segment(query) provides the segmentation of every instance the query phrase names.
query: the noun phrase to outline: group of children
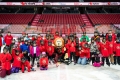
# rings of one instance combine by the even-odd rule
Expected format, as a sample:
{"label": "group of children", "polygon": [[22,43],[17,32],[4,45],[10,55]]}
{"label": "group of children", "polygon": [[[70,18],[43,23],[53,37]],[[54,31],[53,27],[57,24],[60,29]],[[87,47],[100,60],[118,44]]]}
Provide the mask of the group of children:
{"label": "group of children", "polygon": [[[58,33],[60,32],[55,32],[55,34],[51,34],[49,31],[47,32],[45,37],[44,37],[39,34],[36,36],[29,37],[29,35],[25,33],[21,34],[23,35],[17,39],[17,41],[13,39],[13,38],[10,32],[4,37],[4,41],[6,45],[3,50],[3,53],[0,53],[0,77],[4,78],[6,75],[10,75],[12,73],[17,73],[21,70],[23,74],[27,68],[28,72],[33,71],[35,71],[33,67],[35,66],[35,59],[37,62],[37,67],[40,67],[40,70],[47,70],[48,68],[48,64],[56,64],[57,68],[58,66],[58,62],[60,62],[64,63],[68,65],[74,62],[74,65],[79,64],[85,65],[90,63],[90,61],[92,61],[92,65],[96,67],[104,66],[105,59],[107,65],[110,66],[110,64],[116,65],[116,64],[120,65],[120,38],[119,36],[115,37],[117,36],[110,30],[106,36],[100,36],[98,32],[94,32],[94,36],[91,38],[91,42],[85,32],[80,39],[77,37],[75,33],[73,34],[65,35],[67,36],[63,37]],[[64,47],[58,48],[56,48],[54,44],[54,39],[61,37],[64,39]],[[0,44],[2,44],[2,40],[0,40]],[[0,39],[2,39],[1,36]]]}

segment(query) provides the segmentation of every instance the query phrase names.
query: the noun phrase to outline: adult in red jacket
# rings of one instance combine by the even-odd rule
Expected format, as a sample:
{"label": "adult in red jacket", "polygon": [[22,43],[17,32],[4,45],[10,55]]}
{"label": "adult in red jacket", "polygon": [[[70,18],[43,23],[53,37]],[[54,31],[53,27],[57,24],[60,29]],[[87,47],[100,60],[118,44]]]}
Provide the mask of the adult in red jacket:
{"label": "adult in red jacket", "polygon": [[41,57],[39,62],[40,64],[40,70],[47,70],[48,68],[48,58],[46,57],[46,53],[44,52],[42,52],[42,59]]}
{"label": "adult in red jacket", "polygon": [[6,44],[6,46],[10,46],[12,42],[13,38],[11,34],[11,32],[7,32],[9,33],[5,36],[4,40]]}
{"label": "adult in red jacket", "polygon": [[4,37],[4,40],[6,44],[7,47],[8,45],[9,51],[10,52],[12,51],[10,50],[11,48],[11,46],[10,46],[12,42],[13,38],[13,35],[12,37],[11,32],[7,32],[9,33]]}
{"label": "adult in red jacket", "polygon": [[23,56],[22,52],[21,54],[19,50],[16,50],[15,53],[14,57],[13,55],[14,60],[12,66],[11,72],[14,73],[18,73],[20,68],[21,68],[21,59]]}
{"label": "adult in red jacket", "polygon": [[0,74],[2,75],[0,77],[4,78],[6,75],[10,75],[11,73],[11,63],[12,57],[8,52],[7,48],[6,47],[3,49],[3,53],[0,54],[0,61],[2,66],[2,70]]}
{"label": "adult in red jacket", "polygon": [[106,59],[106,63],[109,67],[110,65],[109,59],[108,56],[109,58],[108,48],[108,44],[105,38],[103,38],[101,45],[101,52],[103,57],[102,58],[103,65],[102,63],[103,67],[104,66],[104,62]]}
{"label": "adult in red jacket", "polygon": [[109,56],[111,64],[114,64],[114,62],[113,52],[114,48],[114,41],[112,41],[112,36],[108,36],[108,42],[107,40],[108,44],[108,52],[110,56]]}
{"label": "adult in red jacket", "polygon": [[115,45],[114,43],[114,54],[115,54],[114,58],[114,62],[115,66],[116,64],[120,65],[120,42],[117,38]]}
{"label": "adult in red jacket", "polygon": [[113,30],[109,30],[107,35],[106,36],[106,40],[108,40],[108,37],[111,36],[112,36],[112,41],[115,41],[116,39],[116,35],[111,31]]}
{"label": "adult in red jacket", "polygon": [[53,61],[53,58],[55,58],[55,55],[53,54],[54,52],[54,46],[52,46],[52,42],[50,41],[48,41],[48,46],[46,47],[46,51],[48,54],[48,59],[51,61]]}
{"label": "adult in red jacket", "polygon": [[87,59],[90,58],[90,49],[88,48],[88,44],[85,44],[85,48],[83,48],[79,47],[79,53],[78,51],[79,55],[79,58],[77,63],[79,64],[86,65],[87,63]]}
{"label": "adult in red jacket", "polygon": [[70,57],[70,62],[72,62],[72,56],[74,60],[74,64],[76,64],[76,55],[75,57],[76,53],[75,54],[76,50],[76,41],[75,43],[73,36],[71,39],[71,43],[69,45]]}

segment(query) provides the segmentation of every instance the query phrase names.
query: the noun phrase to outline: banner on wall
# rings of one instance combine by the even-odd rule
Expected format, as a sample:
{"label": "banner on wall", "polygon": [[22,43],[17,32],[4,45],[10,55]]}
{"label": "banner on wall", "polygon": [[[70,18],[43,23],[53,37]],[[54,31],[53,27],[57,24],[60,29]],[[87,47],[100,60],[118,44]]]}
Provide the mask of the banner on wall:
{"label": "banner on wall", "polygon": [[18,6],[17,5],[25,6],[29,5],[30,6],[35,5],[40,6],[38,5],[49,6],[56,6],[65,5],[68,6],[66,5],[73,6],[82,6],[80,5],[92,6],[99,5],[97,6],[102,5],[116,5],[114,6],[119,5],[120,5],[120,2],[0,2],[0,5],[10,5],[10,6],[14,5]]}

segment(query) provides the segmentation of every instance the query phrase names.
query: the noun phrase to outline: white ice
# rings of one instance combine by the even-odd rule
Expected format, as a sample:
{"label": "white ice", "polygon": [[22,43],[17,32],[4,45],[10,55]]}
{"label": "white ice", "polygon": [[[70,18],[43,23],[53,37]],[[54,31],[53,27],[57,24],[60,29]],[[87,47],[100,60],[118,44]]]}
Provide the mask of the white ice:
{"label": "white ice", "polygon": [[59,64],[59,67],[56,67],[56,65],[49,65],[49,69],[44,71],[39,70],[39,68],[35,67],[36,71],[32,72],[27,72],[27,71],[24,73],[21,72],[12,74],[11,75],[4,78],[0,78],[0,80],[120,80],[120,66],[118,65],[111,65],[109,68],[106,64],[104,67],[101,67],[97,68],[90,65],[73,65],[75,64],[66,65],[62,63],[63,64]]}

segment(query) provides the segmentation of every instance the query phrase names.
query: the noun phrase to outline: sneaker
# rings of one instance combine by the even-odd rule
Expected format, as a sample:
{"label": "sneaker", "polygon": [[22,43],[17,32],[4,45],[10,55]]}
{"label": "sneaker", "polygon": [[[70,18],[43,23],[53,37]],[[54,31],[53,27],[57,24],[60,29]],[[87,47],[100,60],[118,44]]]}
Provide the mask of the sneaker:
{"label": "sneaker", "polygon": [[106,64],[109,66],[110,68],[110,64]]}

